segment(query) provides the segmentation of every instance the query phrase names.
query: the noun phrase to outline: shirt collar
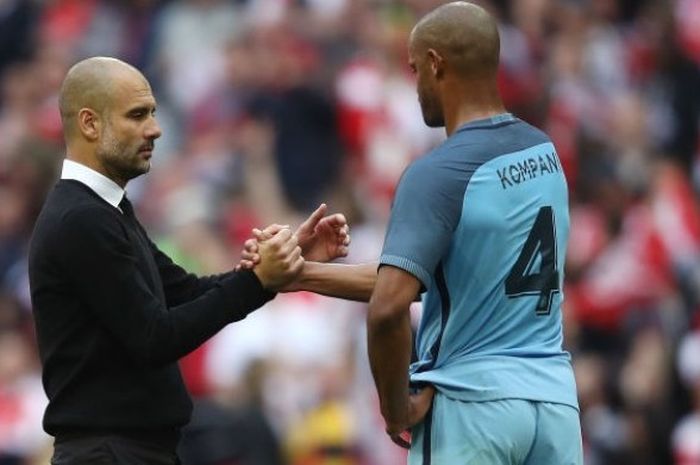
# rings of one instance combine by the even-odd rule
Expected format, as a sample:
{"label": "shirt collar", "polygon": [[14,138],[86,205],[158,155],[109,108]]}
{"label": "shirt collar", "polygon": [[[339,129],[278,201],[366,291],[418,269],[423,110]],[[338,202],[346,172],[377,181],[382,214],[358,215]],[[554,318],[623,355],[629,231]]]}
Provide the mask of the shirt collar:
{"label": "shirt collar", "polygon": [[455,132],[466,129],[485,128],[506,123],[517,121],[517,119],[512,113],[507,112],[494,115],[490,117],[479,119],[473,120],[462,125],[457,128]]}
{"label": "shirt collar", "polygon": [[120,202],[125,194],[125,190],[110,179],[102,174],[82,164],[65,158],[62,169],[61,179],[77,180],[87,186],[103,199],[117,209]]}

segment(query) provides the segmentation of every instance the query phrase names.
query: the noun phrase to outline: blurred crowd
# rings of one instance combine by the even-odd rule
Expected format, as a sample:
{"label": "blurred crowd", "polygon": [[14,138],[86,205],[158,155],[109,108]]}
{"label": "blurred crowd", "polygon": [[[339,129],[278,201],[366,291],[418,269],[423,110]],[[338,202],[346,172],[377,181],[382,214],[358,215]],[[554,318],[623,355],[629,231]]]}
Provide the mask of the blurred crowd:
{"label": "blurred crowd", "polygon": [[[65,156],[56,95],[66,70],[80,58],[96,55],[116,56],[140,68],[152,83],[164,136],[157,141],[151,173],[131,182],[127,188],[143,223],[161,248],[188,270],[204,275],[231,269],[251,228],[275,222],[296,225],[322,201],[349,218],[353,240],[349,263],[378,258],[395,184],[408,163],[445,139],[443,130],[424,127],[406,55],[407,36],[416,20],[442,1],[423,0],[0,0],[0,465],[47,465],[52,442],[40,427],[45,403],[31,318],[26,255],[34,220]],[[500,84],[507,107],[519,117],[547,131],[555,142],[569,181],[572,229],[566,268],[565,342],[572,355],[579,390],[586,465],[700,465],[700,117],[700,0],[491,0],[478,2],[499,18],[502,42]],[[196,405],[193,420],[183,436],[181,455],[186,465],[400,465],[406,455],[385,437],[365,351],[365,305],[303,293],[282,295],[240,323],[232,324],[180,363]]]}

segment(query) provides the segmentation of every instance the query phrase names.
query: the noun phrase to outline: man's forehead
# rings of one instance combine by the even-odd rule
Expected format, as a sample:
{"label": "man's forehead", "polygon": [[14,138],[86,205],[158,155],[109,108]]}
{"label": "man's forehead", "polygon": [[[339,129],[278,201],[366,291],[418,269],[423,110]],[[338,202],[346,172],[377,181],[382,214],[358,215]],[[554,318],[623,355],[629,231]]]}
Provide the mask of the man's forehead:
{"label": "man's forehead", "polygon": [[139,102],[146,103],[150,102],[155,103],[155,99],[153,95],[152,90],[147,80],[143,77],[138,75],[133,74],[130,76],[125,76],[115,81],[115,94],[117,97],[116,104],[120,106],[131,106],[135,102]]}

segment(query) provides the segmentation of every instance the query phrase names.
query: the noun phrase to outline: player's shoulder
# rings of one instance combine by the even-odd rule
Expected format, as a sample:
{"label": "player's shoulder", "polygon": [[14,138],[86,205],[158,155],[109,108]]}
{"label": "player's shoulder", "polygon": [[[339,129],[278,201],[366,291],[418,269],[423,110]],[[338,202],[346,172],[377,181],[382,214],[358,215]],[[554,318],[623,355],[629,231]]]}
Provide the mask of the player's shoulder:
{"label": "player's shoulder", "polygon": [[531,147],[551,142],[549,136],[541,130],[515,117],[488,124],[466,125],[458,129],[445,143],[445,151],[460,153],[475,159],[481,159],[485,160],[499,156],[521,151]]}
{"label": "player's shoulder", "polygon": [[405,171],[401,182],[412,186],[421,185],[429,189],[441,190],[453,185],[459,188],[468,183],[474,173],[486,164],[500,157],[529,150],[535,147],[551,144],[551,139],[541,130],[509,114],[466,124],[459,128],[442,143],[411,163]]}
{"label": "player's shoulder", "polygon": [[454,176],[450,169],[450,161],[444,143],[439,146],[434,148],[422,156],[414,160],[408,165],[403,174],[400,182],[404,184],[421,185],[426,186],[439,184]]}
{"label": "player's shoulder", "polygon": [[444,203],[446,199],[459,199],[463,194],[469,181],[472,170],[458,158],[449,156],[443,144],[412,162],[405,170],[398,185],[396,198],[409,199],[410,203],[416,201],[431,202],[437,204]]}

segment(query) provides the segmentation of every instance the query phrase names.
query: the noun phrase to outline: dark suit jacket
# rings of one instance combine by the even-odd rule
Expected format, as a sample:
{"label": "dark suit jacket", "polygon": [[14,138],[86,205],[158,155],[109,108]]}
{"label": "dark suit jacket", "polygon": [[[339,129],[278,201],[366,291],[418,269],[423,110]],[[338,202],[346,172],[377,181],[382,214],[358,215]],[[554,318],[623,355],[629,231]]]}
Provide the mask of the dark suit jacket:
{"label": "dark suit jacket", "polygon": [[56,436],[77,431],[156,431],[178,429],[190,419],[191,405],[176,362],[229,323],[241,319],[275,295],[263,289],[255,274],[249,271],[198,278],[176,265],[152,243],[134,216],[122,213],[77,180],[61,180],[50,193],[36,223],[29,254],[29,269],[32,300],[45,388],[49,401],[44,420],[45,431]]}

